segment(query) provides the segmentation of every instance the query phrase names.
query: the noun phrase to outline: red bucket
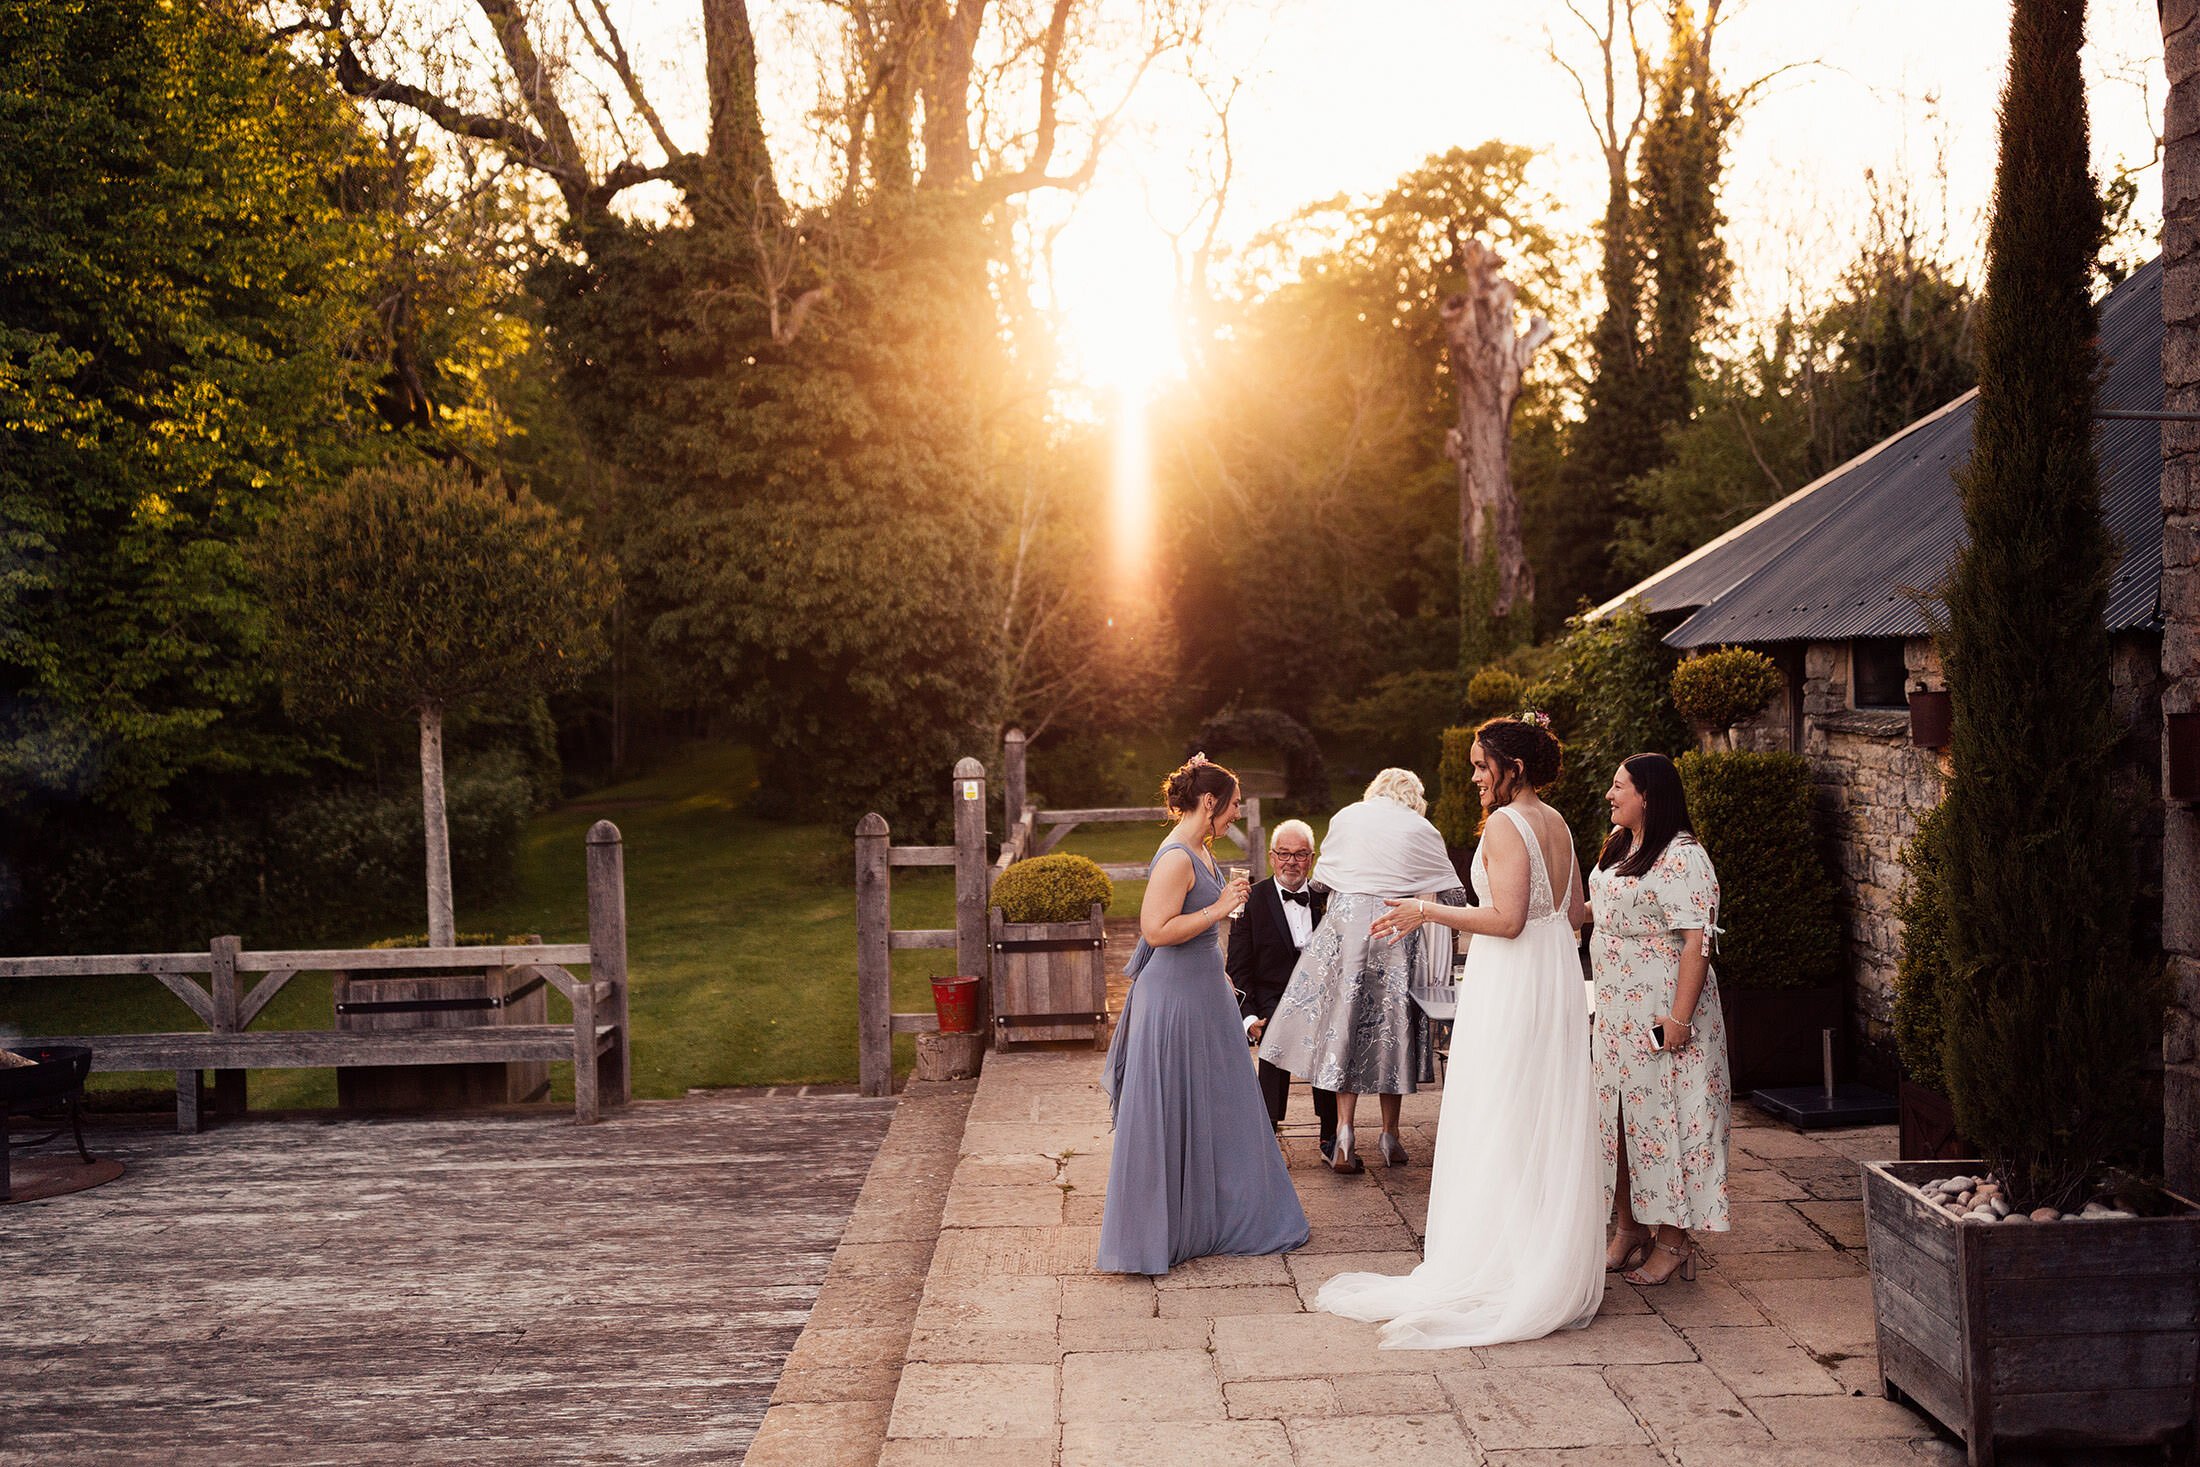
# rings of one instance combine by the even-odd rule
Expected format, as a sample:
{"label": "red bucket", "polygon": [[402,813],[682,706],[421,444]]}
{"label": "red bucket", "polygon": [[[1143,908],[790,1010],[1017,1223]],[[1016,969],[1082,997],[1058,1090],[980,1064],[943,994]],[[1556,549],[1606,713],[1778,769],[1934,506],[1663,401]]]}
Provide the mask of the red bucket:
{"label": "red bucket", "polygon": [[940,1033],[978,1033],[978,996],[979,980],[972,977],[951,977],[931,980]]}

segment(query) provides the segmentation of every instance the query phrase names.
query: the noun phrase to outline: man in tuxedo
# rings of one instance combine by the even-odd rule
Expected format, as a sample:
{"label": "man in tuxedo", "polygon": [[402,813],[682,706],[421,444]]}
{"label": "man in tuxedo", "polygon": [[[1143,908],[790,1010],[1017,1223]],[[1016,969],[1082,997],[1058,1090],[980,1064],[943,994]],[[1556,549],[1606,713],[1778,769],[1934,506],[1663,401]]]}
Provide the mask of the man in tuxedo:
{"label": "man in tuxedo", "polygon": [[[1282,822],[1273,831],[1269,856],[1274,875],[1252,885],[1242,917],[1232,922],[1225,968],[1238,993],[1249,1043],[1258,1043],[1284,992],[1301,952],[1325,913],[1326,894],[1312,888],[1309,879],[1315,855],[1312,829],[1296,819]],[[1259,1082],[1273,1123],[1280,1127],[1286,1113],[1291,1073],[1260,1059]],[[1334,1092],[1315,1089],[1314,1103],[1320,1130],[1320,1150],[1326,1161],[1334,1147],[1338,1109]]]}

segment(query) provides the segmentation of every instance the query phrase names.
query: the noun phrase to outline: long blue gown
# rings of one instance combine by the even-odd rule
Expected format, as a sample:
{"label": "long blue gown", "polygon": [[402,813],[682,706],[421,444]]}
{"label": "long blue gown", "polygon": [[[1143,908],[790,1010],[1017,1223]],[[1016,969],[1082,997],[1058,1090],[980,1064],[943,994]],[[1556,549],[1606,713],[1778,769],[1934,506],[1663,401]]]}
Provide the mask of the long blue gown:
{"label": "long blue gown", "polygon": [[[1114,1111],[1115,1128],[1097,1262],[1101,1271],[1161,1275],[1175,1264],[1201,1256],[1267,1254],[1301,1248],[1310,1232],[1263,1103],[1214,926],[1184,943],[1155,949],[1141,938],[1127,971],[1135,980],[1111,1044],[1104,1083]],[[1205,857],[1172,840],[1156,851],[1155,862],[1172,844],[1191,855],[1195,879],[1182,908],[1187,914],[1215,903],[1223,881]]]}

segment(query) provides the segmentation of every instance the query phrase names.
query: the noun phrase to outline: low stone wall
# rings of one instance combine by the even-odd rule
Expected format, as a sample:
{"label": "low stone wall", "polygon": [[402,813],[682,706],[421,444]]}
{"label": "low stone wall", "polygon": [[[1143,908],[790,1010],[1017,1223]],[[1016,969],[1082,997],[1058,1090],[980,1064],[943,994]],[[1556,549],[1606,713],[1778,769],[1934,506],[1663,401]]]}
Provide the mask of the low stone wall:
{"label": "low stone wall", "polygon": [[1862,1068],[1883,1079],[1892,1076],[1895,1056],[1892,1023],[1895,978],[1902,950],[1902,926],[1895,912],[1906,876],[1900,860],[1922,817],[1939,803],[1946,783],[1939,752],[1912,745],[1905,714],[1851,710],[1811,720],[1808,737],[1819,829],[1827,858],[1838,880],[1847,974],[1851,990],[1852,1039],[1860,1044]]}

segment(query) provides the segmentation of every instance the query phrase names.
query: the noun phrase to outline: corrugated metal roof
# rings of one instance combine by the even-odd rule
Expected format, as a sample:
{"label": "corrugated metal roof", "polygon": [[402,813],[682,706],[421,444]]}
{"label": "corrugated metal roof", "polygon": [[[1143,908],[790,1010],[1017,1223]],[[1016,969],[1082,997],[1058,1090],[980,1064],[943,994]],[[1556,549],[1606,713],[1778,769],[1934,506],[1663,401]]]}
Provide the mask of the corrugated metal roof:
{"label": "corrugated metal roof", "polygon": [[[1969,459],[1975,394],[1965,395],[1612,602],[1641,596],[1653,611],[1697,610],[1665,639],[1673,646],[1924,635],[1929,627],[1917,600],[1939,586],[1963,542],[1964,526],[1953,473]],[[2096,428],[2105,520],[2126,551],[2112,581],[2106,622],[2111,630],[2149,629],[2159,625],[2161,424],[2104,420]],[[2099,339],[2105,373],[2099,404],[2108,408],[2159,410],[2162,403],[2160,266],[2158,261],[2137,272],[2101,303]]]}

